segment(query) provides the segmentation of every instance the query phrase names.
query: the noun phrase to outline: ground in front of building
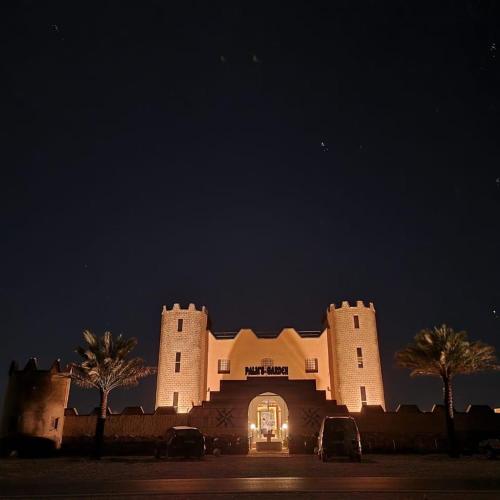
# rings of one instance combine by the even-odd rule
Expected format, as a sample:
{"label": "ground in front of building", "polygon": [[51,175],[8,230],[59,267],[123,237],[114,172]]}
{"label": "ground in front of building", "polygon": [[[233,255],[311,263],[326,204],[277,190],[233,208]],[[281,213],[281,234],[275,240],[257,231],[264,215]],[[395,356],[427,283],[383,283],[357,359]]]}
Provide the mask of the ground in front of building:
{"label": "ground in front of building", "polygon": [[464,457],[452,460],[445,455],[387,455],[365,454],[361,463],[353,463],[341,458],[324,464],[315,455],[292,455],[267,453],[244,456],[233,455],[205,456],[202,460],[180,459],[163,459],[157,460],[152,457],[105,457],[99,461],[77,457],[63,457],[43,459],[26,459],[16,458],[0,459],[0,481],[34,481],[43,479],[49,481],[112,481],[126,479],[212,478],[249,477],[387,477],[420,477],[424,482],[426,478],[451,478],[500,479],[500,460],[488,460],[481,456]]}

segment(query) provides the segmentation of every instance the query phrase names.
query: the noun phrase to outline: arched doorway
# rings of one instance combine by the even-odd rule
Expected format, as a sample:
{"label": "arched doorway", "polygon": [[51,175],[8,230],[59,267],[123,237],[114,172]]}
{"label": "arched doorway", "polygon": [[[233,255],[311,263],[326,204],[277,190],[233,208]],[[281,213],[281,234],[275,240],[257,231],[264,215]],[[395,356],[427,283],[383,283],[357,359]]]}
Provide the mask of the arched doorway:
{"label": "arched doorway", "polygon": [[280,396],[274,393],[269,392],[265,392],[253,398],[250,402],[248,408],[248,430],[249,448],[250,452],[267,451],[281,451],[288,448],[288,407],[285,400]]}

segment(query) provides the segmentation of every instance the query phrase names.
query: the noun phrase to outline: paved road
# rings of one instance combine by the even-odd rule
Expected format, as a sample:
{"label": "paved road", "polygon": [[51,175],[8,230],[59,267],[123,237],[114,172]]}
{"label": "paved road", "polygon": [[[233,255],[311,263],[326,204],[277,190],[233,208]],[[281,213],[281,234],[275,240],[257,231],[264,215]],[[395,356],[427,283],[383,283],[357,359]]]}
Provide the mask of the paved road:
{"label": "paved road", "polygon": [[1,498],[43,498],[110,497],[172,496],[188,497],[192,495],[201,496],[218,494],[231,495],[249,494],[267,496],[271,494],[282,494],[288,497],[292,494],[321,494],[330,492],[343,493],[395,493],[402,494],[419,493],[419,498],[431,498],[435,494],[446,494],[446,498],[466,497],[471,498],[500,498],[500,479],[452,479],[401,477],[261,477],[247,478],[208,478],[166,479],[107,481],[94,482],[90,481],[52,482],[38,481],[34,482],[0,481]]}

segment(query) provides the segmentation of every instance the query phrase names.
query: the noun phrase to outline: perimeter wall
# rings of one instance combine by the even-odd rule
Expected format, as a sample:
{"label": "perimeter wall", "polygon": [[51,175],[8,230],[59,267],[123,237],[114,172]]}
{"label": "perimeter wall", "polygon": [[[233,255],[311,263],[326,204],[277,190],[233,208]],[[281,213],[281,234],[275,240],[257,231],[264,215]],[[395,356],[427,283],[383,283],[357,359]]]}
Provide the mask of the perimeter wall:
{"label": "perimeter wall", "polygon": [[[109,453],[152,453],[156,441],[161,438],[169,427],[176,425],[191,425],[197,427],[210,438],[219,437],[224,444],[226,453],[248,453],[247,410],[217,406],[209,404],[195,407],[188,414],[130,414],[130,407],[120,414],[110,414],[107,420],[105,433]],[[436,405],[431,412],[421,412],[416,405],[401,405],[396,412],[385,412],[381,406],[367,406],[359,413],[348,413],[345,407],[340,405],[331,405],[326,414],[348,414],[354,417],[359,427],[365,452],[440,452],[446,450],[446,433],[443,407]],[[457,435],[464,450],[475,451],[480,440],[495,437],[500,438],[500,415],[487,406],[469,406],[466,412],[457,412],[455,416]],[[298,422],[299,415],[295,415],[296,425],[290,412],[289,447],[290,453],[312,453],[315,445],[315,436],[325,412],[317,406],[316,411],[303,408],[300,414],[303,423]],[[66,411],[63,435],[63,452],[80,452],[91,445],[96,419],[96,415],[78,415],[71,409]]]}

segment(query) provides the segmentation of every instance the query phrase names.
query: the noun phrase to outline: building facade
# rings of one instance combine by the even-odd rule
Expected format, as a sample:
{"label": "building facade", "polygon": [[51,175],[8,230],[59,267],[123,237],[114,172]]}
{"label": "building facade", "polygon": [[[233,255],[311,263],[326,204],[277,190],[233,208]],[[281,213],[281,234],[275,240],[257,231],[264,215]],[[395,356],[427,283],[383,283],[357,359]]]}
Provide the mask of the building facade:
{"label": "building facade", "polygon": [[[298,331],[289,327],[274,335],[260,334],[248,329],[242,329],[236,332],[211,332],[207,308],[197,309],[193,303],[186,310],[176,304],[170,309],[164,306],[162,310],[156,398],[156,408],[167,406],[174,407],[178,413],[184,413],[211,400],[214,393],[219,393],[222,381],[240,381],[258,379],[262,392],[260,400],[252,403],[259,416],[257,426],[261,426],[260,417],[272,418],[279,413],[286,429],[286,401],[276,405],[277,411],[264,413],[261,405],[281,398],[281,394],[270,393],[266,388],[266,379],[270,383],[278,378],[290,381],[313,381],[317,390],[325,394],[327,400],[333,400],[339,405],[345,405],[349,411],[359,411],[363,405],[380,405],[385,409],[385,402],[378,343],[375,309],[373,303],[366,304],[361,301],[351,304],[344,300],[339,306],[331,305],[327,309],[324,331]],[[254,421],[253,409],[249,415],[249,423]]]}

